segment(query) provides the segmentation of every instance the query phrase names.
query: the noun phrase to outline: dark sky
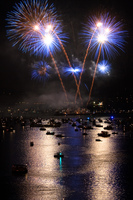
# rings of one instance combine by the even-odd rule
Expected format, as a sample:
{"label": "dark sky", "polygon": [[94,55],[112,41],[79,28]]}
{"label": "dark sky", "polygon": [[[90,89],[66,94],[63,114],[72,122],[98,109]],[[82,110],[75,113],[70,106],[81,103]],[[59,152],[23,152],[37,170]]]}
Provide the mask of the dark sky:
{"label": "dark sky", "polygon": [[[128,32],[127,44],[125,46],[125,52],[121,52],[115,59],[110,59],[109,62],[111,65],[110,76],[103,76],[97,75],[95,82],[93,91],[92,96],[96,97],[116,95],[132,92],[133,78],[132,80],[133,72],[133,65],[132,59],[133,55],[132,51],[133,39],[132,30],[133,32],[132,23],[133,16],[132,11],[132,1],[95,0],[91,1],[63,0],[50,0],[49,2],[54,4],[58,13],[62,16],[62,19],[64,23],[64,29],[68,34],[70,38],[66,46],[66,50],[71,60],[72,59],[72,55],[82,63],[86,49],[82,47],[80,41],[79,37],[79,33],[82,28],[82,23],[86,23],[88,17],[90,16],[97,15],[97,13],[108,12],[113,16],[123,21],[125,28]],[[64,94],[57,75],[55,71],[50,79],[44,83],[31,79],[31,67],[34,62],[39,60],[42,58],[32,56],[28,53],[23,53],[19,50],[17,46],[12,47],[12,42],[9,41],[6,36],[6,23],[5,19],[8,11],[9,12],[12,10],[14,5],[20,1],[17,0],[9,0],[0,2],[0,8],[1,10],[0,15],[1,27],[0,32],[1,34],[0,41],[0,104],[9,103],[9,101],[15,102],[21,100],[33,100],[48,101],[49,99],[53,99],[60,102],[60,98],[62,102]],[[69,101],[73,100],[76,90],[75,81],[74,83],[73,77],[67,77],[67,78],[62,75],[62,78],[68,94],[69,94]],[[81,94],[85,100],[88,96],[88,91],[85,85],[85,83],[89,89],[91,81],[90,71],[86,71],[85,75],[83,77],[81,87]],[[60,66],[60,62],[65,63],[66,61],[64,56],[62,52],[57,52],[55,56],[56,61]],[[86,63],[86,65],[90,65],[94,58],[88,56]],[[47,59],[50,65],[52,63],[50,59]]]}

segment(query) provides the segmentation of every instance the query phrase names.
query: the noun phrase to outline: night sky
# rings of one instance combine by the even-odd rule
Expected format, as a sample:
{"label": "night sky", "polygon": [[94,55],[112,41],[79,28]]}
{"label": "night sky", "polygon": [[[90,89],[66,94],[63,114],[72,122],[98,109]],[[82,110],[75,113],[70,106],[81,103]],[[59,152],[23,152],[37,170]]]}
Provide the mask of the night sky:
{"label": "night sky", "polygon": [[[64,27],[64,31],[68,33],[69,37],[66,47],[68,55],[71,61],[76,59],[82,64],[86,49],[81,43],[79,36],[79,34],[82,29],[82,24],[87,22],[87,18],[90,16],[97,15],[97,13],[108,12],[118,20],[122,20],[124,27],[128,32],[127,42],[124,49],[125,52],[119,51],[119,54],[113,59],[108,60],[111,66],[110,69],[110,76],[97,74],[93,88],[92,97],[108,97],[114,95],[128,95],[132,92],[133,78],[133,60],[132,62],[133,55],[132,51],[133,39],[132,31],[133,33],[132,22],[133,17],[132,10],[132,1],[121,1],[121,3],[111,0],[110,1],[104,0],[83,1],[71,0],[53,0],[48,3],[54,3],[58,14],[61,15]],[[41,101],[43,102],[51,100],[58,102],[64,102],[64,94],[58,78],[57,73],[53,69],[53,73],[49,79],[44,83],[31,79],[31,72],[33,63],[40,60],[41,58],[36,56],[32,56],[28,53],[22,53],[18,48],[18,46],[12,47],[12,42],[9,41],[6,36],[6,22],[5,20],[7,13],[13,10],[14,4],[20,2],[17,0],[7,1],[1,1],[0,4],[1,10],[0,15],[1,27],[0,32],[1,34],[0,41],[0,103],[3,104],[11,102],[14,103],[18,101]],[[81,88],[81,92],[83,99],[88,98],[88,89],[90,86],[92,78],[90,70],[94,61],[93,57],[90,54],[87,58],[85,69],[85,74],[83,74]],[[75,96],[76,88],[74,80],[71,76],[66,77],[61,73],[62,78],[68,94],[69,94],[69,100],[73,101]],[[63,52],[59,51],[54,56],[61,72],[61,63],[67,64],[67,62],[64,56]],[[50,58],[45,59],[52,66],[52,62]]]}

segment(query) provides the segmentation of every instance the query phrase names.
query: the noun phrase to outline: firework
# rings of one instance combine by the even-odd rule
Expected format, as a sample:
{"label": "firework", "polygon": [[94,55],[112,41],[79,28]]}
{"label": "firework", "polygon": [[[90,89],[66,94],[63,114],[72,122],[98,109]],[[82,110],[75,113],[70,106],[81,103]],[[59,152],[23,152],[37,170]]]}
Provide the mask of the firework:
{"label": "firework", "polygon": [[18,44],[20,49],[24,51],[24,52],[27,51],[31,50],[31,46],[29,44],[33,45],[33,37],[34,39],[38,39],[38,33],[33,30],[37,29],[36,30],[38,29],[40,24],[44,19],[46,16],[46,12],[48,8],[48,5],[47,0],[43,3],[37,0],[28,0],[26,1],[22,1],[14,6],[14,10],[8,13],[7,16],[7,29],[8,27],[7,34],[8,38],[13,41],[13,45],[14,45]]}
{"label": "firework", "polygon": [[[58,41],[62,49],[67,60],[68,64],[70,68],[70,72],[71,71],[75,81],[77,87],[78,89],[78,84],[75,74],[73,70],[73,68],[70,61],[67,53],[63,44],[63,41],[61,35],[59,37],[59,33],[61,33],[60,29],[58,28],[60,27],[58,22],[58,25],[57,23],[53,24],[54,23],[48,23],[47,28],[46,26],[46,30],[49,34],[50,33],[54,34]],[[78,93],[81,101],[82,103],[81,93],[80,95],[80,91],[81,90],[77,89],[77,95]],[[76,98],[75,101],[76,103]]]}
{"label": "firework", "polygon": [[109,76],[109,72],[110,64],[107,62],[109,61],[104,60],[102,61],[98,64],[98,71],[103,74],[108,74]]}
{"label": "firework", "polygon": [[51,57],[55,68],[57,73],[62,86],[64,92],[66,97],[67,103],[68,101],[68,99],[65,87],[62,80],[61,76],[56,63],[53,55],[51,49],[52,49],[51,46],[55,43],[54,38],[52,33],[46,31],[44,35],[43,36],[41,32],[39,32],[39,33],[41,37],[40,39],[42,40],[42,46],[47,52]]}
{"label": "firework", "polygon": [[[7,28],[8,26],[7,35],[9,40],[13,41],[13,45],[18,45],[20,49],[24,52],[28,51],[32,54],[47,56],[51,56],[53,62],[59,78],[67,99],[67,94],[56,63],[54,59],[53,53],[57,50],[62,49],[66,57],[70,70],[67,70],[66,73],[72,73],[77,87],[77,91],[75,97],[75,103],[78,93],[81,100],[80,88],[81,80],[84,68],[88,53],[90,52],[95,55],[95,59],[97,58],[95,69],[92,82],[89,97],[89,101],[90,99],[92,90],[94,82],[95,76],[99,61],[100,57],[101,56],[105,57],[105,55],[109,58],[114,56],[119,52],[118,49],[124,50],[126,31],[123,31],[123,25],[121,21],[117,22],[115,17],[111,18],[108,13],[99,17],[94,17],[89,19],[87,25],[85,25],[84,30],[82,34],[84,36],[86,45],[87,47],[83,62],[82,69],[80,72],[79,82],[77,82],[76,73],[78,73],[77,69],[71,65],[70,61],[64,46],[67,36],[63,33],[61,21],[59,19],[55,9],[53,5],[48,5],[48,1],[42,2],[38,0],[24,0],[14,6],[14,10],[8,13],[7,18]],[[39,72],[39,68],[36,67],[36,73],[41,77],[46,76],[47,72],[47,67],[42,67]],[[36,78],[35,70],[31,78]]]}
{"label": "firework", "polygon": [[65,94],[66,100],[68,103],[68,99],[66,90],[64,85],[59,71],[53,55],[52,52],[53,48],[50,47],[53,45],[55,46],[56,42],[55,43],[56,38],[54,36],[53,32],[50,31],[51,27],[52,26],[49,26],[49,30],[47,29],[45,29],[45,33],[46,34],[42,35],[41,31],[40,34],[42,41],[43,46],[44,46],[51,57],[55,68],[57,73],[62,86],[63,90]]}
{"label": "firework", "polygon": [[75,58],[72,54],[72,67],[71,68],[67,65],[65,64],[67,63],[61,63],[61,65],[62,71],[65,76],[70,76],[74,74],[72,73],[74,73],[78,81],[78,79],[82,69],[82,62],[77,58]]}
{"label": "firework", "polygon": [[[89,51],[93,53],[91,54],[95,54],[95,58],[98,57],[99,59],[96,61],[100,61],[99,60],[101,52],[103,57],[104,57],[106,53],[107,58],[108,57],[114,57],[115,54],[118,53],[118,49],[124,50],[125,38],[127,32],[123,30],[123,24],[119,21],[118,23],[115,18],[116,17],[112,18],[108,15],[110,14],[108,13],[104,15],[101,15],[98,19],[97,17],[89,18],[87,25],[84,26],[84,29],[82,35],[85,39],[85,43],[87,46],[87,48],[83,63],[82,70],[79,81],[78,88],[77,90],[79,90],[80,85],[83,71],[88,53]],[[95,73],[94,71],[94,75],[95,77]],[[94,83],[94,79],[92,82]],[[89,90],[92,91],[92,90],[93,89]],[[97,70],[97,65],[96,68]],[[77,92],[76,95],[77,97]],[[97,63],[98,66],[98,62]]]}
{"label": "firework", "polygon": [[[88,102],[90,101],[92,89],[93,87],[95,76],[99,60],[101,54],[104,58],[105,54],[108,58],[113,57],[118,53],[118,49],[124,51],[125,38],[127,33],[127,31],[123,30],[123,25],[120,21],[118,22],[117,23],[115,17],[113,18],[110,17],[109,14],[105,14],[107,15],[102,15],[100,19],[100,26],[97,26],[99,27],[95,29],[95,33],[91,39],[91,51],[95,52],[95,55],[97,58],[95,69],[92,82],[90,91],[89,95],[89,99]],[[90,33],[89,31],[88,37],[90,37]]]}
{"label": "firework", "polygon": [[102,28],[103,24],[98,18],[94,16],[93,18],[89,18],[87,24],[84,25],[84,28],[82,34],[80,35],[84,38],[86,47],[87,47],[86,52],[83,63],[83,67],[85,64],[86,60],[90,47],[92,41],[94,36],[95,36],[96,30],[97,32],[100,28],[101,26]]}
{"label": "firework", "polygon": [[[104,58],[105,54],[108,58],[113,58],[115,55],[119,53],[119,49],[123,51],[124,51],[125,39],[127,35],[127,31],[123,30],[123,25],[121,21],[119,21],[117,22],[115,17],[111,18],[111,15],[110,17],[108,12],[107,14],[103,15],[100,16],[100,22],[101,22],[100,26],[98,26],[96,30],[93,38],[91,42],[91,52],[94,52],[95,54],[95,58],[98,56],[100,47],[101,45],[101,54]],[[90,32],[88,35],[88,40],[90,36]]]}
{"label": "firework", "polygon": [[[38,0],[28,0],[24,1],[24,0],[19,3],[20,4],[15,4],[14,9],[14,11],[11,11],[7,16],[7,24],[8,22],[7,28],[8,26],[7,34],[8,38],[13,41],[13,45],[14,45],[18,44],[20,49],[25,52],[29,50],[31,54],[42,55],[50,55],[52,59],[59,78],[67,99],[67,96],[66,91],[57,66],[53,56],[53,52],[57,49],[59,50],[60,48],[59,40],[58,39],[55,35],[55,30],[57,34],[58,32],[58,38],[59,36],[61,42],[63,41],[64,35],[62,32],[61,26],[57,17],[55,9],[53,5],[49,6],[47,0],[44,2],[42,2]],[[46,67],[42,67],[44,68],[34,70],[32,74],[33,78],[37,77],[38,74],[41,79],[42,75],[42,74],[46,74]],[[53,31],[51,31],[51,27]]]}
{"label": "firework", "polygon": [[32,79],[36,79],[40,81],[45,82],[45,80],[49,78],[50,76],[50,72],[51,66],[49,65],[44,61],[38,61],[40,62],[36,62],[33,66],[32,75]]}
{"label": "firework", "polygon": [[42,29],[43,31],[40,30],[41,34],[44,35],[53,35],[51,36],[55,39],[54,40],[53,46],[54,48],[49,47],[52,53],[53,53],[53,49],[55,49],[60,50],[65,42],[66,42],[67,36],[64,32],[63,34],[62,26],[63,27],[61,22],[58,18],[57,15],[54,15],[54,17],[52,16],[51,18],[51,16],[47,18],[47,22],[43,23],[42,25]]}
{"label": "firework", "polygon": [[60,81],[64,92],[65,94],[66,100],[68,103],[68,100],[67,93],[65,88],[61,77],[57,66],[54,58],[50,50],[49,51],[50,55],[54,64],[56,70]]}
{"label": "firework", "polygon": [[72,75],[74,73],[77,78],[78,78],[80,73],[81,73],[81,68],[78,66],[74,66],[74,64],[72,68],[68,67],[64,67],[64,74],[67,76]]}
{"label": "firework", "polygon": [[95,68],[93,77],[90,90],[89,94],[89,98],[87,104],[87,106],[90,100],[93,87],[96,73],[97,68],[100,57],[101,51],[101,46],[102,48],[101,44],[100,47],[98,57],[97,59]]}
{"label": "firework", "polygon": [[[80,87],[81,81],[82,76],[86,60],[88,53],[91,43],[92,40],[97,29],[102,26],[102,23],[100,22],[95,18],[94,19],[92,18],[93,19],[89,20],[87,27],[85,25],[85,34],[87,30],[87,32],[91,37],[89,41],[89,43],[87,47],[86,53],[84,59],[82,68],[80,76],[79,81],[77,88],[77,93],[76,91],[75,100],[77,97],[77,95]],[[92,34],[89,33],[87,29],[88,29],[88,25],[91,25],[91,30],[93,31]]]}
{"label": "firework", "polygon": [[[50,19],[51,22],[55,21],[57,25],[58,20],[56,20],[57,16],[55,9],[53,5],[48,5],[48,1],[47,0],[43,2],[42,2],[38,0],[28,0],[24,1],[24,0],[14,6],[14,10],[8,13],[7,16],[7,29],[8,27],[7,34],[9,40],[13,41],[13,46],[17,44],[19,45],[19,49],[25,52],[29,51],[31,54],[35,54],[40,55],[40,54],[44,55],[48,55],[48,53],[46,45],[47,44],[42,41],[49,37],[49,35],[46,30],[45,31],[47,24],[48,24]],[[57,39],[55,37],[51,32],[50,36],[54,38],[53,41],[54,41],[49,48],[50,48],[51,52],[53,52],[55,48],[59,49],[59,43]],[[62,39],[61,30],[60,32],[58,27],[59,34]]]}

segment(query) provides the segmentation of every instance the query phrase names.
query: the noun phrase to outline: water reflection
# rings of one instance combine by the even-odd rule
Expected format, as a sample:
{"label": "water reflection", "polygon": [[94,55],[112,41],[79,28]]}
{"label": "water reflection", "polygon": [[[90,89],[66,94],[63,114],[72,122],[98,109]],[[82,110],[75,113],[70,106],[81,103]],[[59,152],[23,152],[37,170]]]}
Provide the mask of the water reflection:
{"label": "water reflection", "polygon": [[[23,161],[22,158],[17,160],[28,164],[28,174],[25,180],[25,181],[21,179],[21,186],[24,188],[20,191],[19,189],[19,195],[22,199],[23,195],[25,200],[32,199],[60,199],[60,195],[63,196],[64,189],[60,183],[60,173],[62,170],[62,159],[58,159],[54,158],[54,154],[62,148],[58,144],[58,142],[55,136],[51,135],[46,135],[46,131],[45,132],[41,132],[38,128],[33,128],[35,129],[30,129],[30,131],[25,129],[25,133],[21,133],[25,139],[21,140],[21,143],[19,147],[23,153]],[[30,146],[30,141],[34,141],[34,146]],[[49,128],[49,129],[46,130],[53,131],[54,130]]]}
{"label": "water reflection", "polygon": [[60,156],[59,161],[60,171],[62,171],[62,158]]}
{"label": "water reflection", "polygon": [[[9,195],[7,199],[22,199],[29,200],[33,199],[38,200],[42,199],[59,200],[63,199],[66,200],[80,200],[82,199],[87,200],[92,199],[90,200],[122,199],[122,193],[126,187],[122,185],[123,171],[123,161],[127,159],[125,155],[124,157],[123,146],[126,150],[128,145],[124,147],[125,137],[121,134],[116,136],[112,135],[108,138],[104,138],[98,137],[103,141],[97,142],[96,139],[98,138],[97,133],[101,132],[102,127],[95,127],[91,130],[86,130],[87,134],[86,137],[82,135],[83,131],[81,130],[75,131],[74,127],[67,123],[62,125],[60,128],[49,128],[45,131],[40,131],[40,129],[36,127],[32,128],[26,127],[19,127],[16,129],[16,133],[10,134],[4,133],[0,134],[3,141],[1,148],[1,152],[5,152],[2,156],[2,160],[5,164],[6,168],[5,167],[4,183],[6,187],[8,186]],[[10,172],[11,166],[13,163],[19,164],[23,164],[27,163],[28,167],[28,175],[21,177],[12,176]],[[54,154],[61,151],[64,154],[64,158],[55,158]],[[46,131],[55,131],[55,135],[46,135]],[[55,136],[57,134],[63,134],[65,138],[59,138]],[[35,142],[33,146],[29,145],[31,141]],[[9,166],[9,170],[7,170],[7,166]],[[5,179],[9,179],[7,183]]]}
{"label": "water reflection", "polygon": [[[117,188],[118,183],[116,172],[114,169],[116,167],[117,163],[117,157],[114,150],[116,149],[116,147],[114,143],[112,143],[112,139],[110,138],[101,138],[102,141],[100,142],[93,142],[92,141],[90,150],[92,154],[93,154],[91,163],[90,164],[90,168],[92,171],[92,177],[91,181],[92,181],[91,195],[91,199],[103,200],[110,199],[110,200],[115,199],[118,194],[118,186]],[[90,196],[90,192],[88,195]]]}

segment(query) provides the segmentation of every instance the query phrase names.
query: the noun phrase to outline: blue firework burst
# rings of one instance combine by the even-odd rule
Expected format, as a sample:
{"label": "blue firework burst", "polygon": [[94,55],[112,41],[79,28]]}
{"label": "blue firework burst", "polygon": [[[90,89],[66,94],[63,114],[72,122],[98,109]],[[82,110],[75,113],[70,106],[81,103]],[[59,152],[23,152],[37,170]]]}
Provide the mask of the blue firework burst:
{"label": "blue firework burst", "polygon": [[44,61],[38,61],[40,62],[36,62],[33,66],[32,73],[31,75],[32,79],[35,79],[39,81],[45,82],[50,76],[50,72],[51,68],[50,65],[46,64],[48,63]]}
{"label": "blue firework burst", "polygon": [[98,65],[98,70],[101,74],[105,74],[109,75],[110,73],[110,65],[107,60],[102,60]]}
{"label": "blue firework burst", "polygon": [[75,65],[77,66],[73,65],[72,64],[72,68],[68,67],[64,67],[64,70],[63,71],[65,76],[73,75],[71,74],[74,73],[76,77],[79,77],[80,74],[82,69],[80,68],[82,67]]}
{"label": "blue firework burst", "polygon": [[90,47],[90,52],[91,52],[97,57],[100,47],[101,49],[101,55],[104,57],[105,54],[108,58],[113,57],[114,57],[114,55],[119,53],[119,49],[123,51],[124,51],[125,42],[126,42],[125,38],[127,37],[127,31],[125,30],[123,30],[123,25],[121,21],[119,21],[117,22],[115,17],[111,18],[111,17],[108,12],[107,14],[101,16],[97,18],[97,17],[90,18],[89,17],[88,22],[85,26],[84,24],[84,29],[82,33],[82,37],[84,37],[85,41],[85,43],[87,46],[92,36],[93,34],[93,36]]}
{"label": "blue firework burst", "polygon": [[[53,4],[49,5],[47,0],[43,2],[42,2],[38,0],[24,0],[14,6],[14,10],[8,13],[7,16],[7,29],[8,27],[7,34],[9,40],[13,41],[13,45],[19,44],[19,49],[20,49],[24,52],[28,51],[32,54],[40,55],[40,54],[44,55],[44,56],[49,54],[49,49],[52,53],[56,50],[60,49],[59,39],[55,36],[59,35],[58,36],[63,43],[66,39],[66,35],[63,33],[61,21],[59,19],[58,21],[58,16],[54,7]],[[48,31],[48,27],[49,23],[51,25],[52,29]]]}

